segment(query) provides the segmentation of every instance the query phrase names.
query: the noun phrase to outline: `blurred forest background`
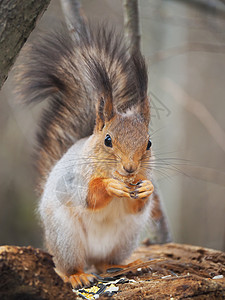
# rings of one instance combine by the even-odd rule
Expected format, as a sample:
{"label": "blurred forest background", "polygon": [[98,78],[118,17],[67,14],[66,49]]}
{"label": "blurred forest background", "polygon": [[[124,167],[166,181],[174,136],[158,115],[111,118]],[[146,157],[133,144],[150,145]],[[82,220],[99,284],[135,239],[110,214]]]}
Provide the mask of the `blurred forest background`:
{"label": "blurred forest background", "polygon": [[[149,67],[149,94],[151,98],[152,116],[150,131],[158,167],[156,167],[155,174],[160,191],[163,197],[175,241],[225,250],[225,0],[140,0],[141,45]],[[13,93],[12,71],[0,94],[0,244],[29,245],[43,247],[38,217],[35,212],[38,200],[35,194],[35,172],[32,156],[38,120],[41,112],[41,106],[25,108],[16,103]],[[84,13],[89,18],[98,22],[104,20],[116,27],[119,31],[123,31],[123,18],[122,1],[118,0],[81,0]],[[47,31],[64,20],[59,0],[52,0],[48,10],[39,21],[36,28],[29,38],[28,43],[35,39],[37,33]]]}

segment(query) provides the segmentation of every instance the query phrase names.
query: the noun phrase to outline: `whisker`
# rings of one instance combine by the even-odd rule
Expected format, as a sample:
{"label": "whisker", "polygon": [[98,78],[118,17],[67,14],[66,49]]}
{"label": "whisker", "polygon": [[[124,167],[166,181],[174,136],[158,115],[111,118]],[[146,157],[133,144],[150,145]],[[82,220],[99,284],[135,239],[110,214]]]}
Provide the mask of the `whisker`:
{"label": "whisker", "polygon": [[[150,170],[153,170],[154,174],[157,173],[162,177],[160,178],[165,178],[169,180],[171,180],[171,176],[170,176],[165,172],[161,170],[153,168]],[[156,175],[157,177],[157,174]]]}
{"label": "whisker", "polygon": [[[155,152],[157,156],[160,155],[177,154],[180,153],[177,149],[177,151],[172,151],[162,152],[158,152],[157,148],[154,148],[153,151],[153,157],[155,154]],[[161,150],[161,147],[160,148]]]}
{"label": "whisker", "polygon": [[[81,155],[83,156],[79,156],[78,159],[95,159],[99,160],[99,157],[97,156],[89,155],[85,155],[87,156]],[[105,159],[113,161],[115,161],[115,158],[106,157]],[[77,155],[71,154],[67,154],[67,156],[77,157],[75,156]]]}
{"label": "whisker", "polygon": [[167,161],[173,161],[171,162],[176,161],[185,162],[189,163],[192,161],[190,160],[181,158],[173,157],[164,157],[156,156],[157,155],[153,156],[149,159],[151,160],[158,161],[156,160],[165,161],[169,160]]}
{"label": "whisker", "polygon": [[[180,158],[172,156],[167,156],[170,154],[174,154],[174,150],[169,152],[159,152],[148,158],[143,159],[140,169],[147,170],[154,170],[154,173],[158,174],[163,177],[172,178],[165,172],[175,172],[175,174],[180,174],[190,179],[194,178],[205,181],[210,182],[224,186],[225,179],[225,173],[216,170],[201,166],[199,166],[194,162],[188,159]],[[106,157],[104,158],[100,158],[96,155],[83,155],[79,157],[74,157],[76,155],[70,154],[71,159],[67,160],[66,165],[57,169],[62,169],[66,170],[70,169],[72,170],[76,166],[80,166],[80,167],[88,165],[91,163],[94,167],[98,167],[98,165],[105,164],[106,167],[115,166],[120,162],[114,158],[110,158]]]}
{"label": "whisker", "polygon": [[161,127],[157,129],[150,134],[151,139],[154,135],[160,131],[165,129],[165,127]]}

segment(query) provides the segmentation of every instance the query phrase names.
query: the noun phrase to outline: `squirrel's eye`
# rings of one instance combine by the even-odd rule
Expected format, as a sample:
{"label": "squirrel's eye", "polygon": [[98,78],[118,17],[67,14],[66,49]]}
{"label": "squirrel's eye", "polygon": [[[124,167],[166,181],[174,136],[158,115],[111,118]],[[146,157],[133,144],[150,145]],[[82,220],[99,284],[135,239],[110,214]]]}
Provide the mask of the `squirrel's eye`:
{"label": "squirrel's eye", "polygon": [[149,139],[147,146],[147,150],[149,150],[151,148],[152,144],[151,140]]}
{"label": "squirrel's eye", "polygon": [[105,138],[104,142],[107,147],[112,147],[112,142],[111,138],[109,134],[107,134]]}

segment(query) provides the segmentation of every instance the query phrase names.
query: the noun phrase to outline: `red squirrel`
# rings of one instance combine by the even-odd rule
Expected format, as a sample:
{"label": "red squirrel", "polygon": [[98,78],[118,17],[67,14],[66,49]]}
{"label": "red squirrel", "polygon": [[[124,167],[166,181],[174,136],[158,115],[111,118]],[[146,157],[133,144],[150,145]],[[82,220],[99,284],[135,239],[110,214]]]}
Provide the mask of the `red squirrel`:
{"label": "red squirrel", "polygon": [[[151,218],[155,223],[164,218],[160,201],[153,187],[152,180],[151,159],[152,155],[150,135],[148,131],[150,119],[150,103],[147,95],[148,79],[146,64],[141,52],[131,53],[124,43],[123,36],[101,26],[94,30],[86,24],[72,38],[66,29],[60,33],[53,33],[36,41],[24,51],[24,60],[18,67],[17,78],[19,93],[26,102],[36,102],[48,99],[49,105],[44,111],[41,122],[41,128],[38,134],[37,164],[40,177],[38,188],[40,195],[39,211],[43,227],[47,249],[53,256],[57,272],[75,287],[88,284],[94,279],[94,275],[85,273],[86,267],[93,265],[100,270],[107,266],[119,264],[128,257],[137,246],[142,231]],[[160,241],[167,241],[169,236],[167,231]]]}

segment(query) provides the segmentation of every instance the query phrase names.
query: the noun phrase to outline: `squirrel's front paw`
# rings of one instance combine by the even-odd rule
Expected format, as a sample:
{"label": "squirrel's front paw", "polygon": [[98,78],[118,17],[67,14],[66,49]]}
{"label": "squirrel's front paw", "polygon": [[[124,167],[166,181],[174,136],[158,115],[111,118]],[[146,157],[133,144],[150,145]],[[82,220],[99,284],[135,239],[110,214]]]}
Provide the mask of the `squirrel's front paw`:
{"label": "squirrel's front paw", "polygon": [[135,189],[131,192],[130,193],[130,197],[134,199],[142,199],[148,197],[153,193],[154,189],[154,187],[151,181],[147,180],[142,180],[144,181],[139,181],[136,185]]}
{"label": "squirrel's front paw", "polygon": [[106,179],[104,180],[106,184],[106,189],[109,195],[112,196],[122,197],[126,197],[130,198],[130,188],[124,183],[118,180],[114,179]]}

